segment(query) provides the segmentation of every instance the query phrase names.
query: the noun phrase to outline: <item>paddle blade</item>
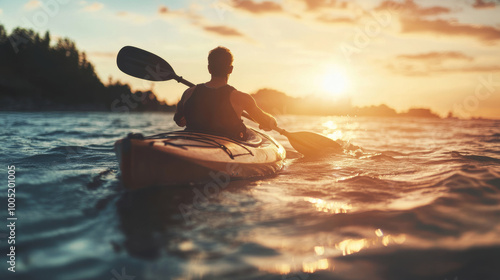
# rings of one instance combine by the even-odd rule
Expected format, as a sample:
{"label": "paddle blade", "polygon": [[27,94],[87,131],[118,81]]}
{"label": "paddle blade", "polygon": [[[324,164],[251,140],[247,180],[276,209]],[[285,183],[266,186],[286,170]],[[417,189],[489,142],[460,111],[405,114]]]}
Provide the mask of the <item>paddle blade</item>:
{"label": "paddle blade", "polygon": [[323,135],[311,132],[287,132],[284,134],[288,139],[293,148],[302,154],[306,156],[315,156],[322,155],[326,153],[333,152],[337,153],[343,151],[342,147],[335,141]]}
{"label": "paddle blade", "polygon": [[177,79],[178,77],[173,69],[164,59],[150,52],[131,46],[124,46],[119,52],[117,56],[117,65],[120,70],[129,75],[142,79],[153,81],[166,81],[172,79]]}

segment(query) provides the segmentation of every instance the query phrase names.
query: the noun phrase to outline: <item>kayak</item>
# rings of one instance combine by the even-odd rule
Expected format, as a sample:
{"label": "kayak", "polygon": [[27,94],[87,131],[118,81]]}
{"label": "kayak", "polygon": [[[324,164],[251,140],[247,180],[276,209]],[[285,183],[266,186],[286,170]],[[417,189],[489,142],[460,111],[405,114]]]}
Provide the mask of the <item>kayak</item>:
{"label": "kayak", "polygon": [[119,140],[115,143],[115,151],[118,157],[123,185],[128,189],[138,189],[150,186],[174,185],[190,183],[200,183],[213,181],[218,182],[227,182],[231,179],[239,179],[272,175],[282,169],[286,155],[285,148],[270,136],[252,129],[249,139],[245,141],[239,141],[223,136],[201,132],[187,131],[176,131],[145,137],[141,134],[129,134],[126,138]]}

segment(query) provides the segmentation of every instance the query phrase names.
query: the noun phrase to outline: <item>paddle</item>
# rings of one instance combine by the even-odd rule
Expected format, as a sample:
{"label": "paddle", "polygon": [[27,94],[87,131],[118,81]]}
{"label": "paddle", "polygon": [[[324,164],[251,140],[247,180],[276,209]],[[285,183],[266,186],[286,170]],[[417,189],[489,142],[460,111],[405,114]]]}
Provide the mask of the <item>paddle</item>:
{"label": "paddle", "polygon": [[[190,87],[194,86],[194,84],[177,75],[172,67],[162,58],[150,52],[131,46],[125,46],[119,52],[117,56],[117,65],[120,70],[129,75],[142,79],[153,81],[162,81],[175,80]],[[333,140],[320,134],[309,132],[289,132],[281,128],[277,127],[273,129],[287,138],[294,149],[307,156],[325,154],[325,148],[330,148],[332,151],[339,152],[343,150],[341,146]],[[241,115],[255,122],[245,111]]]}
{"label": "paddle", "polygon": [[129,75],[142,79],[153,81],[167,81],[173,79],[190,87],[194,86],[194,84],[177,75],[168,62],[156,55],[147,51],[131,46],[124,46],[119,52],[117,56],[117,67],[123,72]]}

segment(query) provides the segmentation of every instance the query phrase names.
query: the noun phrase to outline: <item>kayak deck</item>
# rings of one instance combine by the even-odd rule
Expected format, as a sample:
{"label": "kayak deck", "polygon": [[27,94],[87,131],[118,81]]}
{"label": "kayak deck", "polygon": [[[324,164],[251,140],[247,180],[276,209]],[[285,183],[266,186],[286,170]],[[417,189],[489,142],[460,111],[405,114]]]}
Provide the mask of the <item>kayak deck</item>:
{"label": "kayak deck", "polygon": [[264,176],[274,174],[282,168],[286,154],[284,148],[270,136],[253,130],[252,136],[245,142],[235,140],[222,136],[199,132],[179,131],[164,133],[148,137],[142,137],[142,135],[130,135],[126,138],[120,140],[115,143],[115,149],[120,165],[122,181],[125,187],[129,189],[136,189],[154,185],[165,185],[207,182],[211,180],[220,181],[222,177],[227,178],[244,178]]}

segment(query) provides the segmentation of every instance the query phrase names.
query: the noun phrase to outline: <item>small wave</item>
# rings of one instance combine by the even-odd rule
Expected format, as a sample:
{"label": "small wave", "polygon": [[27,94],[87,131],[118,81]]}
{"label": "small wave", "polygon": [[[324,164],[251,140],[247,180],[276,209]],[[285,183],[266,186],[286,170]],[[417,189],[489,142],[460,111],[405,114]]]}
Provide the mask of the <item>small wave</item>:
{"label": "small wave", "polygon": [[372,186],[376,188],[378,186],[391,186],[395,184],[394,182],[378,178],[365,175],[358,175],[337,181],[340,183],[368,186]]}
{"label": "small wave", "polygon": [[91,190],[94,190],[104,185],[107,181],[105,180],[106,176],[110,175],[111,174],[115,174],[115,170],[108,168],[92,178],[92,181],[87,184],[87,188]]}
{"label": "small wave", "polygon": [[38,134],[38,136],[63,136],[61,135],[70,136],[79,136],[85,134],[85,133],[77,131],[58,130],[57,130],[54,131],[46,132]]}
{"label": "small wave", "polygon": [[303,155],[298,152],[292,149],[286,149],[286,158],[289,159],[295,159],[303,157],[301,156]]}
{"label": "small wave", "polygon": [[59,153],[54,153],[50,154],[39,154],[19,159],[16,163],[17,164],[22,164],[26,167],[32,167],[39,166],[39,164],[44,163],[50,163],[63,162],[66,158],[65,154]]}
{"label": "small wave", "polygon": [[17,159],[16,163],[25,164],[29,166],[36,166],[42,164],[54,164],[77,163],[85,164],[94,163],[98,161],[109,161],[114,159],[114,154],[111,146],[99,147],[92,147],[92,148],[84,146],[69,145],[67,146],[59,146],[38,154],[32,155]]}
{"label": "small wave", "polygon": [[456,133],[454,136],[454,137],[459,139],[468,138],[479,138],[485,136],[482,134],[466,133]]}
{"label": "small wave", "polygon": [[478,162],[487,162],[500,163],[500,159],[486,156],[479,155],[475,155],[463,154],[457,151],[452,151],[448,153],[452,156],[450,157],[456,158]]}
{"label": "small wave", "polygon": [[484,205],[497,205],[498,201],[498,194],[500,190],[499,186],[500,178],[495,178],[493,173],[492,175],[486,168],[480,173],[473,174],[462,172],[456,172],[449,176],[433,184],[432,188],[446,188],[447,192],[455,194],[457,196],[450,197],[440,202],[451,206],[455,206],[464,203],[470,204],[471,203],[478,203]]}
{"label": "small wave", "polygon": [[53,136],[60,137],[77,137],[81,139],[102,138],[100,137],[109,138],[115,138],[119,137],[119,134],[101,133],[100,131],[99,133],[82,131],[72,131],[58,130],[54,130],[56,131],[52,131],[38,134],[37,136],[44,137],[49,137]]}
{"label": "small wave", "polygon": [[65,154],[69,153],[73,153],[77,151],[87,151],[92,149],[82,146],[59,146],[49,150],[49,152],[61,153]]}
{"label": "small wave", "polygon": [[60,146],[53,148],[48,151],[50,153],[61,153],[67,155],[88,154],[86,153],[96,152],[100,153],[107,152],[112,153],[113,151],[113,147],[110,143],[110,145],[100,145],[78,146],[72,145],[64,146]]}
{"label": "small wave", "polygon": [[381,154],[377,154],[361,156],[359,159],[370,159],[378,161],[397,161],[397,159],[389,155],[383,153]]}
{"label": "small wave", "polygon": [[386,155],[389,156],[393,157],[396,156],[405,156],[409,155],[401,152],[393,151],[381,151],[381,153]]}
{"label": "small wave", "polygon": [[500,155],[500,150],[490,149],[484,149],[483,152],[485,153],[489,153],[493,154]]}
{"label": "small wave", "polygon": [[497,133],[486,137],[483,138],[485,139],[482,139],[482,142],[489,143],[500,143],[500,134]]}
{"label": "small wave", "polygon": [[11,124],[11,126],[15,127],[20,126],[30,125],[32,124],[27,121],[23,120],[20,121],[16,121]]}
{"label": "small wave", "polygon": [[500,163],[500,159],[490,157],[486,156],[472,155],[464,155],[463,158],[470,160],[472,160],[482,162],[489,162]]}

